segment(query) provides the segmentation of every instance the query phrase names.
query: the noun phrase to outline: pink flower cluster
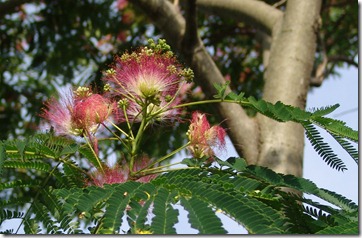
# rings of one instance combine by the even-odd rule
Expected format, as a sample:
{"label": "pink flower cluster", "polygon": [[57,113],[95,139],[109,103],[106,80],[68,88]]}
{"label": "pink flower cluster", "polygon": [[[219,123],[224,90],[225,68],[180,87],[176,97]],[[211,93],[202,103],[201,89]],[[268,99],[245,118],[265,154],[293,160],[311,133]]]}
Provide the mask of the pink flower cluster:
{"label": "pink flower cluster", "polygon": [[59,101],[53,99],[46,103],[46,108],[40,116],[48,120],[58,134],[81,136],[88,135],[96,132],[99,126],[112,116],[115,122],[140,122],[143,118],[147,118],[148,122],[152,122],[178,119],[179,109],[173,108],[180,103],[181,99],[182,86],[193,77],[192,71],[181,67],[165,42],[161,40],[156,44],[150,40],[150,48],[146,47],[142,47],[138,51],[131,54],[125,53],[121,56],[115,57],[115,61],[111,68],[106,71],[103,78],[105,84],[105,95],[93,94],[87,87],[80,87],[74,92],[67,95],[63,95]]}
{"label": "pink flower cluster", "polygon": [[[130,54],[126,53],[116,57],[114,62],[109,69],[105,71],[103,79],[105,83],[104,94],[95,93],[88,87],[80,87],[74,91],[62,95],[59,101],[52,99],[46,103],[40,116],[46,119],[59,135],[88,137],[97,156],[98,154],[98,146],[96,132],[109,121],[122,133],[128,135],[114,124],[125,122],[130,126],[135,122],[146,122],[142,125],[158,122],[171,122],[179,120],[180,109],[180,103],[186,88],[185,85],[193,79],[193,72],[189,69],[182,68],[164,41],[160,40],[157,44],[152,41],[149,42],[149,47],[142,47],[137,51]],[[214,154],[213,148],[217,147],[221,148],[225,146],[225,130],[218,126],[211,127],[204,114],[195,111],[192,116],[192,120],[187,134],[190,141],[189,149],[195,158],[201,158],[205,157],[212,158]],[[105,167],[104,171],[92,172],[90,184],[101,186],[105,184],[120,183],[126,182],[129,178],[130,170],[127,164]],[[149,163],[148,159],[135,160],[132,172],[138,171],[146,167]],[[136,180],[142,182],[147,182],[154,178],[153,174]]]}
{"label": "pink flower cluster", "polygon": [[206,115],[199,112],[194,112],[192,115],[192,120],[187,133],[190,143],[188,148],[189,150],[195,158],[200,158],[204,157],[213,158],[214,154],[213,148],[225,148],[225,139],[226,133],[224,129],[219,126],[215,126],[211,127],[206,117]]}

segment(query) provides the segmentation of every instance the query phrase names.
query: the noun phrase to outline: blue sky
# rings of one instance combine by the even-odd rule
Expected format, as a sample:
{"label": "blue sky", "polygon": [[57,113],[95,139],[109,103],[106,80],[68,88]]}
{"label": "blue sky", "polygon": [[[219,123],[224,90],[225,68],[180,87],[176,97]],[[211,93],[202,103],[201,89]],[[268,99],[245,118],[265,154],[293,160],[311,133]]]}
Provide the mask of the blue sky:
{"label": "blue sky", "polygon": [[[320,88],[313,89],[308,95],[307,108],[331,105],[339,103],[340,107],[334,112],[330,114],[330,117],[344,121],[350,127],[355,130],[358,130],[358,69],[354,67],[340,70],[341,77],[335,78],[330,78],[324,82]],[[304,167],[304,177],[309,179],[316,183],[319,187],[325,188],[336,192],[358,203],[358,166],[349,155],[344,152],[342,148],[332,140],[327,140],[335,151],[345,163],[347,166],[348,170],[343,172],[332,169],[321,160],[308,141],[306,141]]]}

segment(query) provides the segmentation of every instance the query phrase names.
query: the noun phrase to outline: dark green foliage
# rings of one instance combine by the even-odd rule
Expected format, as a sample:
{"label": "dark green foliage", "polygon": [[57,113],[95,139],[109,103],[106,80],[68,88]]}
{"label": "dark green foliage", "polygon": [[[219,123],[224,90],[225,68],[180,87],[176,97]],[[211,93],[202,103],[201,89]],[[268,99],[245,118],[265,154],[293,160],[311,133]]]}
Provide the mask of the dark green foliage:
{"label": "dark green foliage", "polygon": [[[266,234],[334,232],[356,233],[356,227],[347,224],[353,223],[357,228],[358,206],[344,197],[324,189],[318,188],[313,182],[290,175],[278,174],[267,168],[256,166],[245,166],[245,161],[239,158],[230,158],[220,166],[192,168],[166,173],[146,184],[131,181],[121,184],[106,185],[102,188],[93,186],[84,188],[80,187],[42,190],[38,200],[33,202],[32,210],[35,215],[34,219],[42,223],[47,233],[81,233],[86,231],[80,228],[80,224],[84,224],[90,232],[98,234],[121,233],[122,218],[126,216],[132,233],[172,234],[176,232],[174,226],[178,221],[178,210],[174,209],[174,204],[179,204],[187,211],[190,225],[201,234],[222,234],[226,232],[220,220],[215,214],[220,211],[232,218],[247,229],[249,233]],[[303,193],[314,195],[338,207],[339,210],[296,195],[283,192],[280,188],[292,188]],[[30,217],[25,217],[24,229],[30,232],[39,232],[37,228],[31,228],[34,224]],[[4,220],[19,216],[19,214],[10,213],[4,210]],[[147,218],[150,214],[154,214],[151,221]],[[301,202],[307,205],[302,206]]]}
{"label": "dark green foliage", "polygon": [[1,143],[0,145],[0,176],[2,176],[3,169],[4,165],[4,162],[6,158],[6,152],[5,148]]}
{"label": "dark green foliage", "polygon": [[[44,226],[47,233],[71,232],[70,223],[65,218],[67,215],[61,210],[58,202],[55,198],[47,189],[52,186],[63,187],[83,187],[85,178],[84,172],[69,159],[78,150],[70,149],[74,147],[74,141],[63,137],[57,137],[51,134],[41,134],[22,140],[14,140],[2,141],[0,145],[3,149],[2,162],[2,166],[3,174],[16,174],[6,180],[3,178],[0,183],[0,191],[4,200],[2,208],[3,213],[5,207],[13,207],[21,209],[27,204],[31,204],[26,214],[22,216],[24,227],[24,231],[31,234],[40,232],[39,227],[40,222]],[[62,231],[58,230],[58,225],[57,220],[62,226]],[[37,179],[34,179],[35,175]]]}
{"label": "dark green foliage", "polygon": [[99,233],[102,234],[102,229],[114,233],[118,233],[120,227],[122,223],[122,218],[125,211],[130,200],[133,196],[133,193],[137,190],[135,189],[141,185],[139,184],[130,182],[116,188],[112,194],[109,198],[109,203],[106,208],[103,219],[102,220],[101,229],[99,229]]}
{"label": "dark green foliage", "polygon": [[5,209],[2,209],[0,212],[0,225],[6,220],[10,219],[19,218],[23,218],[24,214],[23,212],[13,211]]}
{"label": "dark green foliage", "polygon": [[323,141],[323,137],[321,137],[319,132],[318,131],[314,126],[310,124],[306,124],[304,127],[306,131],[306,135],[315,150],[328,165],[338,170],[346,170],[347,168],[341,159],[339,159],[332,149],[327,143]]}
{"label": "dark green foliage", "polygon": [[337,194],[334,192],[323,189],[320,189],[318,193],[318,196],[331,203],[332,204],[334,204],[341,208],[347,212],[353,212],[358,210],[358,206],[353,202],[350,200],[346,198],[341,195]]}
{"label": "dark green foliage", "polygon": [[154,207],[153,212],[155,216],[152,220],[151,229],[152,227],[152,233],[157,234],[176,234],[176,230],[175,230],[174,226],[177,222],[178,211],[172,207],[173,202],[174,204],[176,194],[174,191],[170,191],[164,188],[160,188],[155,196],[154,203]]}
{"label": "dark green foliage", "polygon": [[358,164],[359,159],[358,161],[359,154],[356,148],[349,142],[342,137],[333,133],[331,133],[331,134],[334,138],[343,148],[355,161]]}
{"label": "dark green foliage", "polygon": [[226,230],[222,226],[222,224],[220,220],[212,209],[208,204],[199,199],[192,197],[188,199],[181,196],[181,203],[189,213],[188,215],[189,221],[193,228],[199,230],[200,234],[225,234]]}
{"label": "dark green foliage", "polygon": [[339,104],[335,104],[335,105],[323,107],[312,110],[313,116],[318,117],[324,116],[331,113],[337,109],[340,105]]}
{"label": "dark green foliage", "polygon": [[357,221],[353,221],[353,222],[344,223],[344,224],[331,227],[328,227],[316,233],[317,234],[322,234],[326,235],[333,234],[339,234],[354,235],[359,234],[359,229],[358,225],[359,225]]}
{"label": "dark green foliage", "polygon": [[358,142],[358,131],[356,131],[346,125],[345,122],[329,118],[323,117],[313,117],[311,121],[312,122],[320,126],[330,133],[334,133],[335,134],[343,137],[354,142]]}

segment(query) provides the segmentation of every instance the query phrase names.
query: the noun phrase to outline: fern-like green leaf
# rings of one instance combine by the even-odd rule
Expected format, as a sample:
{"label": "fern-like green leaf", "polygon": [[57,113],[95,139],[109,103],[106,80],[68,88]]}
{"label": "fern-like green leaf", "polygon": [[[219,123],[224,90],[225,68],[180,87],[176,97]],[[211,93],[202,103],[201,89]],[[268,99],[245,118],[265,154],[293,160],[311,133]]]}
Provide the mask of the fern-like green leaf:
{"label": "fern-like green leaf", "polygon": [[151,228],[154,234],[176,234],[176,231],[174,227],[178,220],[178,210],[174,209],[171,204],[174,199],[175,194],[164,189],[159,189],[155,197],[154,202],[154,208],[153,212],[155,216],[152,220]]}
{"label": "fern-like green leaf", "polygon": [[191,226],[199,231],[199,234],[225,234],[226,230],[222,226],[220,219],[216,216],[215,212],[208,206],[208,204],[202,201],[197,198],[191,197],[193,198],[188,199],[181,197],[181,203],[184,207],[189,213],[188,216]]}
{"label": "fern-like green leaf", "polygon": [[6,153],[9,158],[15,158],[23,160],[27,160],[39,158],[47,158],[54,159],[60,157],[60,152],[66,147],[74,143],[72,140],[61,137],[59,137],[49,134],[37,134],[37,135],[27,138],[24,140],[18,140],[20,139],[12,140],[2,141],[3,146],[5,147]]}
{"label": "fern-like green leaf", "polygon": [[[328,213],[326,213],[321,209],[316,208],[309,206],[303,206],[305,212],[309,215],[315,219],[320,220],[318,221],[322,221],[325,223],[329,223],[328,225],[335,226],[336,224],[336,223]],[[326,227],[327,225],[327,224],[325,225]]]}
{"label": "fern-like green leaf", "polygon": [[94,166],[99,169],[102,169],[102,164],[101,164],[99,159],[89,147],[79,147],[78,151],[89,160],[92,164]]}
{"label": "fern-like green leaf", "polygon": [[317,194],[316,195],[330,203],[334,205],[339,207],[348,212],[353,212],[357,210],[358,210],[358,205],[357,205],[352,201],[348,199],[343,196],[331,191],[324,189],[319,189]]}
{"label": "fern-like green leaf", "polygon": [[34,219],[25,219],[24,222],[24,230],[25,234],[37,234],[41,232],[41,231],[38,221],[37,221]]}
{"label": "fern-like green leaf", "polygon": [[[277,211],[267,206],[263,203],[253,198],[245,196],[243,193],[236,193],[235,195],[231,195],[231,191],[225,191],[222,181],[217,178],[212,179],[207,183],[200,181],[200,174],[186,178],[193,174],[183,173],[189,176],[175,179],[169,178],[167,183],[175,184],[169,189],[177,189],[184,192],[189,190],[186,194],[190,193],[192,196],[212,205],[228,214],[243,225],[251,233],[261,232],[263,234],[282,233],[284,232],[283,221]],[[164,176],[173,176],[178,174],[170,173]],[[232,189],[230,186],[226,185],[227,189]],[[238,180],[242,178],[234,178]]]}
{"label": "fern-like green leaf", "polygon": [[272,170],[265,167],[264,167],[252,165],[248,166],[248,172],[252,172],[253,174],[259,176],[257,177],[263,179],[269,183],[277,185],[279,185],[283,184],[283,179],[281,175],[276,173]]}
{"label": "fern-like green leaf", "polygon": [[1,142],[0,144],[0,176],[2,177],[4,162],[6,159],[6,153],[5,148]]}
{"label": "fern-like green leaf", "polygon": [[305,132],[307,137],[316,151],[329,166],[338,170],[347,170],[347,168],[342,160],[337,157],[337,156],[329,145],[323,141],[323,139],[317,129],[311,124],[304,123],[304,127],[306,132]]}
{"label": "fern-like green leaf", "polygon": [[284,185],[290,188],[293,188],[304,193],[313,194],[317,193],[318,191],[318,187],[311,181],[307,179],[299,177],[296,177],[292,175],[284,175],[283,178],[284,182],[283,183]]}
{"label": "fern-like green leaf", "polygon": [[358,160],[359,154],[357,150],[351,143],[344,139],[340,136],[333,133],[330,133],[334,138],[342,147],[354,160],[358,165]]}
{"label": "fern-like green leaf", "polygon": [[225,98],[225,99],[230,100],[232,100],[236,102],[240,102],[244,100],[245,100],[244,95],[246,94],[243,92],[238,93],[240,94],[233,93],[235,92],[230,92]]}
{"label": "fern-like green leaf", "polygon": [[83,191],[77,199],[80,201],[73,205],[81,212],[85,212],[87,213],[92,212],[93,208],[98,206],[99,203],[108,199],[113,191],[113,189],[105,189],[97,187],[89,187],[83,190]]}
{"label": "fern-like green leaf", "polygon": [[84,186],[86,180],[85,175],[82,170],[81,170],[74,164],[70,161],[68,159],[67,163],[65,163],[63,164],[64,176],[63,178],[66,182],[67,180],[67,186],[70,187],[80,187]]}
{"label": "fern-like green leaf", "polygon": [[358,221],[353,221],[355,222],[350,222],[335,226],[324,228],[326,229],[321,230],[315,234],[332,235],[330,234],[337,235],[335,234],[344,235],[357,235],[360,233],[359,229],[359,225]]}
{"label": "fern-like green leaf", "polygon": [[4,168],[12,168],[33,169],[45,172],[49,172],[51,169],[51,168],[50,164],[39,161],[25,161],[15,160],[11,160],[9,161],[5,161],[3,165]]}
{"label": "fern-like green leaf", "polygon": [[157,192],[157,190],[153,184],[147,183],[139,187],[135,193],[134,199],[135,198],[136,198],[133,202],[133,204],[130,204],[131,208],[127,213],[129,217],[130,223],[130,224],[134,224],[133,227],[133,233],[141,233],[150,229],[145,225],[147,221],[147,216],[148,216],[151,209],[151,205],[154,201],[155,196]]}
{"label": "fern-like green leaf", "polygon": [[[73,188],[69,189],[57,189],[51,192],[58,198],[58,200],[62,207],[61,209],[66,213],[73,214],[74,212],[78,212],[77,209],[78,204],[83,204],[83,202],[79,202],[79,198],[83,195],[83,191],[80,189],[76,188]],[[96,197],[93,199],[97,200],[100,199]]]}
{"label": "fern-like green leaf", "polygon": [[[142,183],[130,181],[125,183],[106,185],[102,188],[94,186],[69,188],[65,187],[61,189],[49,190],[49,194],[41,193],[42,200],[34,207],[36,215],[35,219],[43,223],[47,233],[63,232],[72,234],[82,232],[79,227],[82,223],[92,233],[101,234],[120,233],[123,221],[126,216],[131,233],[175,234],[175,226],[178,221],[178,210],[174,208],[174,204],[179,204],[187,210],[190,225],[202,234],[226,233],[214,211],[220,211],[230,217],[243,226],[252,234],[267,234],[300,233],[304,231],[315,233],[328,227],[339,226],[349,221],[356,221],[358,217],[358,206],[342,196],[317,187],[314,183],[308,180],[290,175],[279,174],[267,168],[253,165],[246,167],[241,158],[233,158],[222,164],[222,170],[218,166],[212,167],[173,171],[160,175],[149,183]],[[301,192],[314,195],[340,208],[336,209],[298,196],[281,191],[280,187],[291,188]],[[32,232],[38,229],[30,225],[26,229]],[[303,208],[302,203],[313,208]],[[30,219],[23,224],[31,223]]]}
{"label": "fern-like green leaf", "polygon": [[5,209],[1,209],[0,212],[0,225],[6,220],[8,220],[18,218],[23,218],[24,214],[23,212],[9,210]]}
{"label": "fern-like green leaf", "polygon": [[217,93],[218,94],[214,95],[214,98],[220,99],[224,100],[226,96],[225,92],[227,88],[230,83],[228,80],[225,84],[219,84],[215,83],[214,86],[217,91]]}
{"label": "fern-like green leaf", "polygon": [[1,183],[0,184],[0,191],[5,189],[12,188],[29,187],[39,186],[40,185],[39,181],[29,180],[31,181],[14,180],[16,181],[12,181]]}
{"label": "fern-like green leaf", "polygon": [[247,165],[246,161],[242,159],[240,159],[236,157],[231,157],[224,161],[217,158],[216,159],[216,160],[220,166],[226,166],[237,171],[241,171],[245,169]]}
{"label": "fern-like green leaf", "polygon": [[51,215],[47,209],[47,207],[43,204],[37,201],[34,201],[32,207],[32,211],[34,212],[35,216],[35,218],[31,218],[29,217],[25,219],[35,219],[42,222],[43,225],[46,229],[46,233],[49,234],[54,234],[58,233],[58,227],[53,219]]}
{"label": "fern-like green leaf", "polygon": [[331,113],[337,109],[340,105],[339,104],[335,104],[335,105],[328,106],[315,109],[312,109],[312,118],[321,117]]}
{"label": "fern-like green leaf", "polygon": [[313,118],[312,122],[323,128],[329,132],[350,140],[356,142],[358,142],[358,132],[347,126],[346,127],[346,123],[342,121],[324,117],[320,117],[316,118]]}
{"label": "fern-like green leaf", "polygon": [[246,106],[250,106],[256,110],[258,112],[275,120],[280,122],[293,121],[301,123],[307,120],[313,115],[309,112],[304,111],[297,107],[289,106],[291,105],[286,105],[279,101],[274,104],[268,102],[261,99],[257,100],[253,97],[249,97],[248,99],[248,103],[245,103],[241,102],[241,104]]}
{"label": "fern-like green leaf", "polygon": [[[108,205],[105,212],[104,217],[100,231],[101,232],[105,230],[112,233],[118,233],[120,227],[122,223],[122,217],[123,217],[128,204],[134,193],[137,187],[141,185],[141,183],[130,182],[118,185],[113,187],[114,191],[108,200]],[[105,186],[106,188],[110,186]]]}
{"label": "fern-like green leaf", "polygon": [[79,145],[75,144],[70,144],[72,145],[68,145],[63,148],[60,152],[59,156],[67,155],[76,153],[78,151],[79,147]]}

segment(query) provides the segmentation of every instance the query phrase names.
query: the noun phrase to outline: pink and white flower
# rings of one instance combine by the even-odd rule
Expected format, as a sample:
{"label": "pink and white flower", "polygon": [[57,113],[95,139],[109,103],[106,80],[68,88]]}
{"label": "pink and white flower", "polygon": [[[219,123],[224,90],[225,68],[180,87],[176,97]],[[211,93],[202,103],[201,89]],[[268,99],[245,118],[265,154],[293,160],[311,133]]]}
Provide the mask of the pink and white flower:
{"label": "pink and white flower", "polygon": [[[127,99],[128,103],[126,108],[127,118],[134,121],[141,121],[145,115],[149,118],[157,120],[177,119],[180,110],[173,107],[180,103],[180,96],[179,98],[180,87],[186,82],[185,77],[185,70],[181,68],[175,57],[169,52],[143,47],[138,51],[131,54],[126,53],[121,56],[115,57],[115,62],[111,68],[105,72],[103,80],[112,85],[112,96],[116,97],[123,101]],[[126,117],[122,111],[120,121],[124,121]]]}
{"label": "pink and white flower", "polygon": [[83,87],[79,87],[76,91],[61,95],[60,101],[57,101],[53,98],[45,103],[46,108],[43,108],[43,112],[39,115],[47,120],[57,133],[61,135],[82,136],[92,133],[94,134],[97,130],[100,124],[104,122],[111,116],[112,112],[115,108],[115,103],[113,103],[108,99],[99,94],[94,94],[89,91],[89,88]]}
{"label": "pink and white flower", "polygon": [[214,126],[210,127],[210,125],[206,117],[206,115],[199,112],[194,112],[192,115],[192,119],[187,134],[190,144],[188,147],[189,150],[195,158],[200,158],[205,157],[213,158],[214,154],[213,148],[217,148],[221,149],[225,147],[225,140],[226,132],[222,127],[218,126]]}

